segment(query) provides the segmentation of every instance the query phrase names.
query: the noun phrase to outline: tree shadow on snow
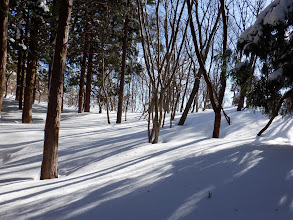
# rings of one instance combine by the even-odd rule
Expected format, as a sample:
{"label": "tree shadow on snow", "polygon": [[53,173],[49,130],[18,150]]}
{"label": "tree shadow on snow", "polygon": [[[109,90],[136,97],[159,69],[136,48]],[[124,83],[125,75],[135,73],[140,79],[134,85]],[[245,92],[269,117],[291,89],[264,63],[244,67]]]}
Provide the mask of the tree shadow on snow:
{"label": "tree shadow on snow", "polygon": [[[42,207],[52,207],[47,211],[40,212],[39,207],[34,208],[32,204],[25,204],[23,215],[32,215],[29,219],[56,219],[57,215],[59,219],[173,219],[244,219],[291,219],[293,215],[293,194],[292,189],[293,171],[292,160],[293,150],[291,146],[281,146],[269,145],[263,146],[246,144],[227,149],[211,151],[200,154],[192,153],[186,157],[177,159],[173,157],[177,150],[183,147],[190,147],[192,152],[192,141],[190,144],[150,154],[132,161],[126,161],[115,168],[111,167],[108,172],[100,171],[75,177],[76,181],[69,179],[60,180],[66,183],[60,186],[60,181],[53,183],[51,191],[56,190],[60,187],[81,188],[61,196],[57,196],[51,200],[42,200]],[[116,179],[115,172],[126,170],[130,167],[137,167],[141,162],[154,161],[150,169],[142,173],[132,174],[123,179]],[[93,182],[113,173],[114,177],[96,186]],[[38,196],[45,192],[39,191],[33,196]],[[93,181],[87,186],[87,181]],[[169,161],[168,156],[173,158]]]}

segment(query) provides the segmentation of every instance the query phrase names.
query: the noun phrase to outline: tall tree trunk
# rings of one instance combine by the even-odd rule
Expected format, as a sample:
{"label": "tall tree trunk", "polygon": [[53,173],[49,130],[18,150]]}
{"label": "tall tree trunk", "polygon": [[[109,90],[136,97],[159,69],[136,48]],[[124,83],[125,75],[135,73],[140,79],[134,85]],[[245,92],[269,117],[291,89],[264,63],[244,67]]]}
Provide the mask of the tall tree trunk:
{"label": "tall tree trunk", "polygon": [[[206,83],[210,99],[215,115],[213,138],[217,138],[219,137],[219,133],[221,120],[219,119],[221,114],[223,100],[226,87],[226,71],[227,59],[225,55],[225,54],[227,47],[227,19],[225,9],[225,0],[220,0],[220,11],[222,16],[223,28],[223,64],[222,71],[220,76],[220,80],[221,86],[220,84],[219,94],[214,94],[213,86],[209,78],[203,61],[202,56],[200,53],[195,30],[192,17],[192,5],[190,2],[190,0],[186,0],[188,7],[188,11],[190,18],[191,16],[190,23],[190,27],[194,45],[194,47],[199,64],[201,69],[202,69],[204,78]],[[215,97],[217,97],[217,100],[215,100]]]}
{"label": "tall tree trunk", "polygon": [[93,53],[91,52],[92,50],[92,45],[91,47],[88,60],[88,66],[86,79],[86,86],[85,103],[85,112],[90,112],[90,108],[91,92],[92,75],[93,63]]}
{"label": "tall tree trunk", "polygon": [[39,25],[34,16],[31,20],[31,28],[29,45],[29,49],[27,62],[28,62],[26,77],[26,84],[24,98],[24,103],[22,119],[22,123],[32,123],[32,115],[33,97],[35,81],[35,77],[37,68],[37,47],[39,39],[38,38],[39,32],[38,34]]}
{"label": "tall tree trunk", "polygon": [[215,113],[214,127],[213,134],[213,138],[218,138],[220,133],[221,119],[221,108],[220,110],[216,110]]}
{"label": "tall tree trunk", "polygon": [[186,81],[184,92],[182,97],[182,101],[181,105],[180,112],[182,112],[184,107],[184,102],[188,86],[190,73],[191,71],[190,72],[191,68],[191,65],[190,65],[187,78]]}
{"label": "tall tree trunk", "polygon": [[121,123],[122,119],[123,98],[124,94],[124,86],[125,76],[126,60],[127,48],[128,30],[128,26],[129,20],[128,16],[130,0],[127,0],[125,16],[124,30],[124,34],[122,50],[122,60],[121,75],[119,92],[118,101],[118,105],[117,118],[116,123]]}
{"label": "tall tree trunk", "polygon": [[158,143],[159,137],[160,128],[159,117],[159,111],[158,102],[158,98],[157,95],[154,99],[154,105],[155,113],[155,117],[153,119],[153,129],[155,137],[154,138],[152,142],[152,144],[154,144]]}
{"label": "tall tree trunk", "polygon": [[[58,15],[58,7],[57,0],[53,0],[52,7],[52,14],[50,26],[50,45],[53,45],[56,37],[56,29],[57,23],[56,19]],[[50,61],[48,65],[48,91],[50,90],[51,80],[52,72],[53,58],[54,60],[53,54],[54,56],[54,50],[53,46],[51,46],[50,49]]]}
{"label": "tall tree trunk", "polygon": [[2,107],[5,82],[5,76],[7,57],[7,44],[8,24],[8,18],[9,4],[9,0],[0,0],[0,120],[1,118]]}
{"label": "tall tree trunk", "polygon": [[[84,90],[85,74],[86,65],[87,55],[87,44],[89,44],[85,41],[83,56],[83,58],[81,66],[80,85],[79,83],[79,92],[78,109],[78,113],[82,113],[83,107],[83,102]],[[85,38],[87,37],[86,35]]]}
{"label": "tall tree trunk", "polygon": [[19,108],[21,111],[23,104],[23,97],[24,89],[24,85],[25,75],[24,77],[25,71],[25,64],[26,56],[24,52],[23,54],[21,68],[21,73],[20,86],[19,101]]}
{"label": "tall tree trunk", "polygon": [[36,95],[37,89],[37,72],[35,75],[34,83],[33,96],[33,104],[35,104]]}
{"label": "tall tree trunk", "polygon": [[[198,109],[198,93],[197,93],[194,98],[193,103],[193,104],[192,108],[191,113],[194,113],[195,109],[197,110]],[[197,112],[199,111],[195,111]]]}
{"label": "tall tree trunk", "polygon": [[49,97],[47,116],[46,121],[45,132],[44,149],[42,165],[41,170],[41,179],[49,179],[58,177],[58,144],[60,123],[61,111],[61,106],[63,90],[64,80],[64,72],[66,61],[66,57],[68,40],[70,20],[73,0],[60,0],[61,4],[60,7],[55,50],[53,66],[51,86],[50,88]]}
{"label": "tall tree trunk", "polygon": [[196,77],[194,82],[193,89],[189,98],[187,104],[181,117],[179,121],[178,125],[184,125],[186,119],[189,111],[191,107],[193,101],[195,97],[198,92],[199,87],[200,83],[200,79],[201,75],[200,72],[197,77]]}
{"label": "tall tree trunk", "polygon": [[16,92],[16,96],[15,100],[19,100],[20,96],[21,84],[21,71],[23,59],[22,51],[20,47],[19,46],[18,52],[18,56],[17,71],[17,81]]}
{"label": "tall tree trunk", "polygon": [[12,72],[10,73],[6,76],[5,85],[5,96],[4,97],[6,98],[8,94],[8,89],[10,76],[12,75]]}
{"label": "tall tree trunk", "polygon": [[241,88],[240,95],[237,108],[237,111],[242,111],[244,105],[244,101],[246,94],[245,88]]}

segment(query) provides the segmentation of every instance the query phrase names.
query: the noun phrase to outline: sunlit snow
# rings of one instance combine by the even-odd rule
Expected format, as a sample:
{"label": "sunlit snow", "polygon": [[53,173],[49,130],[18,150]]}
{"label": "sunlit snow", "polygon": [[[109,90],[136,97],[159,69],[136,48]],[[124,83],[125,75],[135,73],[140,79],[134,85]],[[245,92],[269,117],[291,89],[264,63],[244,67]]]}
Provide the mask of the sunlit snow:
{"label": "sunlit snow", "polygon": [[[184,126],[177,126],[179,112],[173,124],[173,128],[169,128],[169,118],[161,131],[159,144],[154,145],[147,143],[147,121],[139,120],[140,114],[128,113],[128,121],[119,124],[113,123],[108,126],[105,114],[89,113],[78,114],[75,108],[66,108],[62,114],[59,148],[59,179],[39,180],[43,148],[44,126],[46,114],[46,104],[35,104],[33,111],[33,124],[21,124],[21,111],[17,109],[18,102],[11,99],[5,99],[2,119],[0,123],[0,216],[0,220],[31,219],[98,219],[128,220],[197,219],[202,220],[225,219],[229,220],[266,219],[293,219],[293,162],[293,120],[284,120],[280,117],[276,118],[272,125],[260,138],[256,137],[257,133],[269,120],[258,111],[254,112],[248,109],[238,113],[234,107],[225,109],[233,124],[229,126],[223,116],[220,139],[211,139],[214,115],[211,110],[190,114]],[[113,111],[110,116],[114,123],[116,115]]]}

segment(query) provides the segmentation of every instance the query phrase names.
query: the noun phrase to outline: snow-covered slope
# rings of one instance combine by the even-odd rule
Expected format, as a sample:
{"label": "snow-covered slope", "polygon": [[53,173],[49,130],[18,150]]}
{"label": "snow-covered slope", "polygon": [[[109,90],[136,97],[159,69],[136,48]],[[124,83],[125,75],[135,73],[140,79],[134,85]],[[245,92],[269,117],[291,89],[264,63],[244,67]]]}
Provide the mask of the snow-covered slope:
{"label": "snow-covered slope", "polygon": [[[147,144],[147,122],[139,119],[140,114],[128,114],[128,121],[119,125],[106,123],[106,114],[87,113],[77,114],[74,109],[67,109],[62,115],[59,149],[59,179],[39,181],[39,176],[43,147],[43,135],[46,105],[35,105],[33,124],[21,124],[21,112],[16,109],[17,102],[5,99],[3,116],[0,125],[0,219],[115,219],[121,220],[144,219],[148,220],[163,219],[198,219],[202,220],[225,219],[245,220],[250,219],[293,219],[293,193],[292,189],[293,179],[293,120],[276,119],[268,130],[259,138],[255,137],[257,133],[269,120],[259,112],[245,111],[237,113],[234,107],[226,110],[233,123],[229,126],[223,117],[220,139],[212,139],[213,111],[190,114],[184,127],[177,126],[178,115],[170,130],[168,121],[161,132],[160,143],[155,145]],[[115,122],[115,113],[110,116]]]}

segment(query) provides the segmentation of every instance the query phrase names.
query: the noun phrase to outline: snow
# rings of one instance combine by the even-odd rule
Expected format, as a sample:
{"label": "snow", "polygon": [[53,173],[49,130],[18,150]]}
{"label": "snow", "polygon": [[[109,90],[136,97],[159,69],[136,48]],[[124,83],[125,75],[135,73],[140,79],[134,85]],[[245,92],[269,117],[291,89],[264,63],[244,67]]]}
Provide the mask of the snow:
{"label": "snow", "polygon": [[27,50],[27,46],[24,44],[22,43],[18,45],[24,50]]}
{"label": "snow", "polygon": [[47,5],[47,1],[45,0],[38,0],[39,6],[40,7],[46,12],[49,12],[49,7]]}
{"label": "snow", "polygon": [[[35,104],[33,111],[33,124],[21,124],[21,111],[17,109],[18,103],[11,99],[4,99],[4,106],[0,128],[0,188],[0,212],[1,220],[20,219],[133,219],[170,219],[199,219],[203,220],[220,219],[235,219],[239,220],[256,219],[293,219],[293,194],[292,190],[293,174],[292,160],[293,156],[293,120],[285,120],[278,116],[261,138],[256,137],[257,133],[269,120],[258,111],[254,112],[248,109],[238,113],[234,107],[225,109],[232,120],[230,127],[223,116],[220,139],[211,139],[214,115],[210,110],[189,115],[184,126],[176,126],[180,115],[176,116],[173,128],[169,128],[168,119],[165,127],[161,131],[159,144],[153,145],[147,143],[147,121],[139,120],[140,114],[129,113],[127,122],[107,125],[106,114],[88,113],[77,114],[74,108],[66,108],[62,114],[59,149],[59,179],[39,180],[43,148],[43,133],[46,114],[46,104]],[[116,114],[111,112],[111,120],[115,121]]]}
{"label": "snow", "polygon": [[283,68],[280,68],[276,70],[269,75],[268,79],[271,80],[275,80],[279,77],[283,75]]}
{"label": "snow", "polygon": [[15,43],[15,39],[11,38],[9,38],[9,41],[13,43]]}
{"label": "snow", "polygon": [[238,72],[244,69],[248,64],[248,60],[243,61],[245,62],[241,62],[235,65],[235,70]]}
{"label": "snow", "polygon": [[263,32],[261,31],[263,30],[262,25],[270,25],[274,26],[282,23],[286,23],[287,22],[288,14],[293,12],[293,1],[291,0],[275,0],[261,12],[254,24],[254,25],[249,28],[243,32],[240,36],[238,41],[240,44],[244,42],[252,42],[256,45],[258,43]]}

